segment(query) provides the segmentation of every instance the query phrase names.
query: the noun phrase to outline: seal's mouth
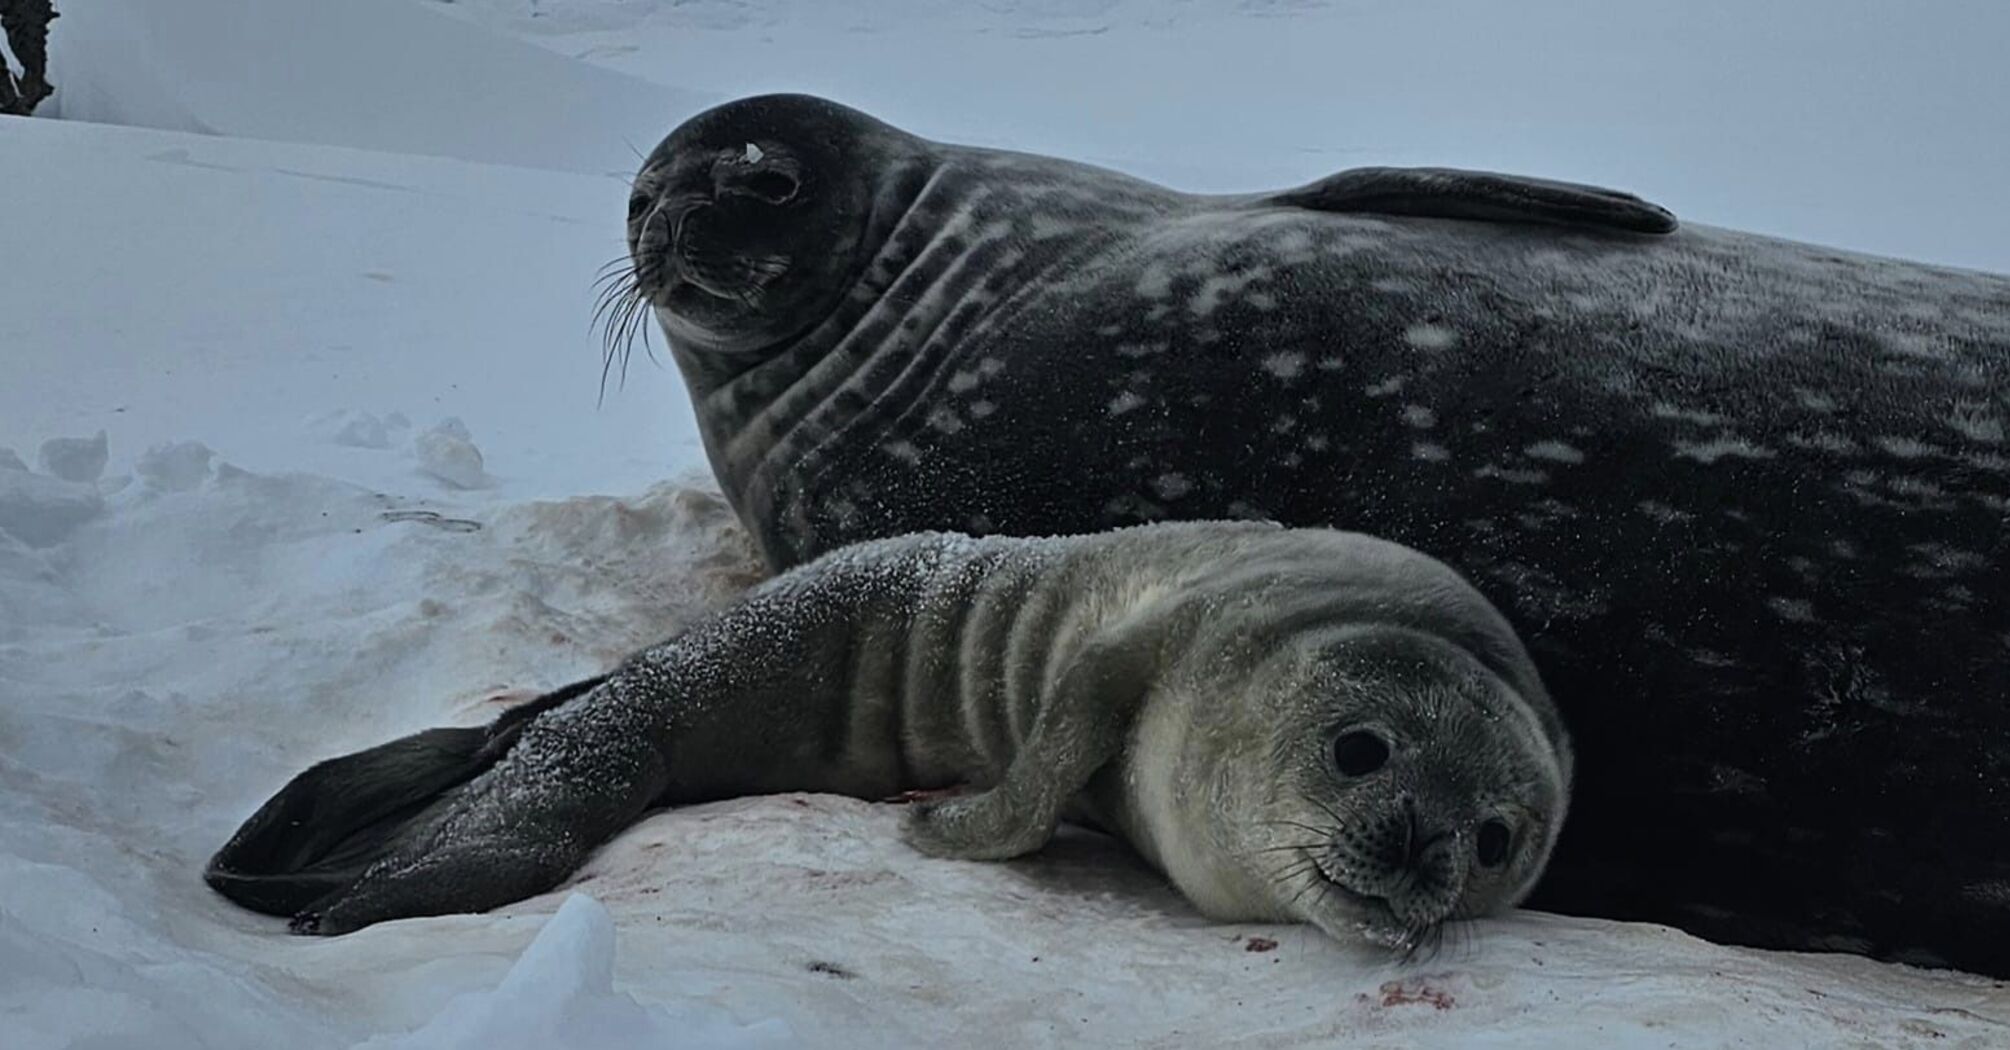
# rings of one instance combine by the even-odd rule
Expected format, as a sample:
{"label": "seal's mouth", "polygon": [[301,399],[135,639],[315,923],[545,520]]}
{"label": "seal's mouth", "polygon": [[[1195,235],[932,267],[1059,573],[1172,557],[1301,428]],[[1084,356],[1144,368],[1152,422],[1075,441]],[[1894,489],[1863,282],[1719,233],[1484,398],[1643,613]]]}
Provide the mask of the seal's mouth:
{"label": "seal's mouth", "polygon": [[636,338],[648,349],[652,311],[666,310],[681,322],[729,331],[731,325],[761,316],[773,285],[791,269],[787,256],[739,251],[723,233],[732,227],[717,214],[721,204],[706,194],[688,193],[650,198],[643,194],[630,219],[627,254],[603,270],[594,323],[603,330],[602,392],[617,360],[623,380]]}
{"label": "seal's mouth", "polygon": [[730,204],[699,195],[663,200],[645,216],[630,245],[637,293],[651,304],[675,312],[692,307],[687,298],[691,294],[756,311],[762,309],[768,289],[789,272],[792,263],[788,255],[754,250],[731,235],[735,222]]}
{"label": "seal's mouth", "polygon": [[1397,916],[1386,897],[1360,891],[1353,887],[1333,864],[1334,858],[1329,851],[1307,852],[1307,859],[1322,880],[1326,891],[1346,902],[1358,917],[1355,929],[1364,939],[1407,955],[1414,952],[1429,938],[1433,931],[1431,926],[1419,927],[1406,923]]}

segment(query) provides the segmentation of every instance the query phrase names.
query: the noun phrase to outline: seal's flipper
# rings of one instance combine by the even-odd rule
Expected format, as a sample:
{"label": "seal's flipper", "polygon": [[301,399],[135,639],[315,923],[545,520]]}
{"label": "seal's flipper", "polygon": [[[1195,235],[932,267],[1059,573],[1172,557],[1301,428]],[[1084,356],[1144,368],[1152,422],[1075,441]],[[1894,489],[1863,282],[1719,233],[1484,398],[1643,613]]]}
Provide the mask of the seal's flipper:
{"label": "seal's flipper", "polygon": [[244,907],[269,914],[291,915],[353,884],[427,813],[505,756],[532,718],[597,686],[605,678],[594,678],[554,691],[502,714],[487,727],[429,729],[364,751],[321,762],[297,776],[255,812],[209,862],[204,879],[214,889]]}
{"label": "seal's flipper", "polygon": [[268,914],[289,915],[359,877],[377,850],[430,801],[481,772],[494,758],[483,753],[489,736],[487,728],[431,729],[364,751],[319,763],[297,776],[248,819],[210,862],[204,877],[213,889],[243,906]]}
{"label": "seal's flipper", "polygon": [[1666,209],[1628,193],[1588,185],[1479,171],[1445,168],[1366,167],[1343,171],[1298,188],[1259,198],[1259,204],[1284,205],[1331,212],[1366,213],[1591,227],[1663,235],[1677,228],[1677,218]]}

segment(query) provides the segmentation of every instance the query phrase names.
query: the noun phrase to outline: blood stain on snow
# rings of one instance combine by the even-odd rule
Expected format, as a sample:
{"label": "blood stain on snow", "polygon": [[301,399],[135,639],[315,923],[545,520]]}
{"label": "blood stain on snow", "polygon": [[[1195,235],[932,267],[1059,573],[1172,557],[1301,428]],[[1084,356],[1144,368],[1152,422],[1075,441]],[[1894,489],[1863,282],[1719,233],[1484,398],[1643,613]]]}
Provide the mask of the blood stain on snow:
{"label": "blood stain on snow", "polygon": [[[1440,1011],[1452,1009],[1456,1001],[1449,992],[1432,984],[1427,977],[1414,980],[1396,980],[1383,983],[1379,988],[1381,1006],[1388,1007],[1417,1004],[1427,1004]],[[1358,998],[1370,999],[1364,995]]]}
{"label": "blood stain on snow", "polygon": [[1260,953],[1273,951],[1277,948],[1279,942],[1272,938],[1257,936],[1247,938],[1244,951],[1254,953]]}
{"label": "blood stain on snow", "polygon": [[955,785],[946,788],[926,789],[910,789],[881,800],[886,803],[902,805],[955,797],[968,792],[968,785]]}

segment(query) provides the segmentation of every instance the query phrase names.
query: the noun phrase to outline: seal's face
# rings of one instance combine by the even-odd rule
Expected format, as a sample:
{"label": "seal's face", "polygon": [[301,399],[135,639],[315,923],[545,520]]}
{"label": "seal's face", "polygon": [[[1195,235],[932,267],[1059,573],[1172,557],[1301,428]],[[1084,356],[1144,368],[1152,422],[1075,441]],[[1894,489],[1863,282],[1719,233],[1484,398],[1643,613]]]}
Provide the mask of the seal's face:
{"label": "seal's face", "polygon": [[1320,731],[1283,733],[1271,743],[1289,773],[1264,808],[1256,856],[1300,917],[1341,938],[1350,933],[1407,950],[1416,948],[1448,921],[1499,911],[1524,899],[1543,870],[1562,822],[1570,769],[1562,744],[1549,740],[1526,703],[1498,677],[1463,652],[1407,632],[1377,632],[1331,647],[1304,666],[1280,699],[1293,709],[1285,724],[1318,726]]}
{"label": "seal's face", "polygon": [[628,206],[628,267],[608,298],[615,315],[609,341],[626,343],[648,304],[677,349],[711,353],[736,353],[762,349],[803,330],[827,313],[848,284],[846,277],[855,267],[873,197],[871,150],[885,128],[869,118],[821,99],[782,95],[744,99],[703,113],[673,131],[647,158],[635,182]]}

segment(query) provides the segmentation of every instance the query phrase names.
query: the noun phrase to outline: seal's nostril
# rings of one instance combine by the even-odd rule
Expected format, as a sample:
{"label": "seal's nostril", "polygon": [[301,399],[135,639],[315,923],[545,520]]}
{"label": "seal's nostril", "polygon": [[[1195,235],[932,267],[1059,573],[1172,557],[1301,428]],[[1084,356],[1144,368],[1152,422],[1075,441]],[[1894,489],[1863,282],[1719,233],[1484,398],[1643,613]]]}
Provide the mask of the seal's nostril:
{"label": "seal's nostril", "polygon": [[1511,842],[1511,833],[1505,822],[1498,819],[1490,819],[1482,824],[1476,837],[1476,858],[1482,866],[1490,868],[1498,866],[1506,860]]}

